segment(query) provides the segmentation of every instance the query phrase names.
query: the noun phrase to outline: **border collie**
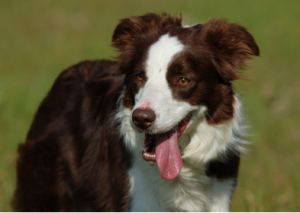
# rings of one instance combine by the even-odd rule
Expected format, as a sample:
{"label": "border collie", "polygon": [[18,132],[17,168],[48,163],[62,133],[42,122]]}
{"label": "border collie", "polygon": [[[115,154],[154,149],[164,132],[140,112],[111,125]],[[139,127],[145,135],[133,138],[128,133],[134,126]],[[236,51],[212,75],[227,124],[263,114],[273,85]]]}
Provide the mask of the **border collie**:
{"label": "border collie", "polygon": [[236,70],[244,68],[244,61],[252,55],[259,56],[259,49],[253,37],[244,27],[218,19],[211,19],[205,23],[186,27],[181,25],[181,17],[172,17],[167,14],[147,14],[143,16],[125,18],[120,21],[113,34],[112,44],[120,53],[117,61],[84,61],[66,70],[58,77],[49,93],[37,111],[25,144],[20,145],[17,166],[17,188],[14,196],[13,207],[15,211],[206,211],[229,211],[232,194],[236,185],[240,156],[245,142],[242,138],[245,133],[241,112],[241,104],[233,90],[232,81],[242,78]]}

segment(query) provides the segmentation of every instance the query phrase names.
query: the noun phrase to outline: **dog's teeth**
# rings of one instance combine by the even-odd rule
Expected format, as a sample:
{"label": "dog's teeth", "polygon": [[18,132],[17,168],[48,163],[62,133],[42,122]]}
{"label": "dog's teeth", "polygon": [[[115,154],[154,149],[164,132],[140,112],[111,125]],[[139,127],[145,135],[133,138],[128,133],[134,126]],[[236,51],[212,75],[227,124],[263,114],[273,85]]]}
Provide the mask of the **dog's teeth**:
{"label": "dog's teeth", "polygon": [[145,153],[146,156],[151,157],[156,157],[156,154],[151,154]]}
{"label": "dog's teeth", "polygon": [[145,147],[141,146],[139,147],[143,150],[141,151],[145,151],[146,153],[147,149]]}

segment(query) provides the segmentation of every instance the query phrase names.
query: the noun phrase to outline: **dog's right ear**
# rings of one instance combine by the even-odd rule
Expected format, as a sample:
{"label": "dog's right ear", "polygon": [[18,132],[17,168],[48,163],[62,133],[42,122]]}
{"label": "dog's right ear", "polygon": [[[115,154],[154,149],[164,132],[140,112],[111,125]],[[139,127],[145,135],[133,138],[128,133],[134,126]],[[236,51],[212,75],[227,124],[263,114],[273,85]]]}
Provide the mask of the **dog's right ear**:
{"label": "dog's right ear", "polygon": [[133,43],[139,30],[140,26],[139,20],[138,17],[129,17],[131,18],[122,19],[120,23],[119,23],[114,31],[112,39],[112,46],[116,48],[121,52],[124,51],[127,46],[129,46],[133,45]]}
{"label": "dog's right ear", "polygon": [[136,56],[140,55],[137,50],[139,48],[151,43],[155,42],[163,32],[165,32],[172,27],[177,26],[181,26],[181,17],[172,17],[169,15],[164,13],[161,15],[150,13],[143,16],[134,16],[121,20],[114,31],[112,39],[112,46],[116,48],[120,53],[118,58],[120,61],[119,65],[122,73],[126,73],[131,69],[133,64],[133,60],[137,58]]}
{"label": "dog's right ear", "polygon": [[141,21],[139,17],[128,17],[130,18],[122,19],[114,31],[112,39],[112,43],[111,45],[118,50],[120,54],[117,58],[119,61],[119,66],[118,70],[121,74],[125,74],[131,71],[129,70],[132,70],[133,62],[133,61],[135,57],[135,52],[138,41],[139,42],[140,38],[138,38],[138,34],[142,31],[142,25]]}
{"label": "dog's right ear", "polygon": [[142,40],[143,40],[142,35],[144,31],[145,25],[144,21],[141,17],[137,17],[133,16],[125,19],[122,19],[114,31],[112,39],[112,46],[117,49],[120,54],[117,58],[119,61],[118,65],[119,65],[118,71],[122,73],[120,74],[125,74],[130,72],[133,68],[136,51],[137,45],[138,47]]}
{"label": "dog's right ear", "polygon": [[172,26],[181,26],[181,17],[172,17],[164,12],[162,15],[151,13],[145,15],[141,16],[134,16],[121,20],[114,31],[112,39],[112,46],[116,48],[121,52],[126,49],[126,47],[133,45],[137,42],[143,42],[147,39],[152,35],[156,33],[160,30],[168,28]]}

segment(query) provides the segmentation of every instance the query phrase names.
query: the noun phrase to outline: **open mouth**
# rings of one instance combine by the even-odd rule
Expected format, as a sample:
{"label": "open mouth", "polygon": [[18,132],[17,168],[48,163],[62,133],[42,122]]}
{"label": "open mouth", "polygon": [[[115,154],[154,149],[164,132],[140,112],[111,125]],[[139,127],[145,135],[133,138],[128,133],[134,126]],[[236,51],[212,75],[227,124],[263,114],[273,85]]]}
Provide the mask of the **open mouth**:
{"label": "open mouth", "polygon": [[170,180],[176,178],[180,172],[182,167],[182,161],[181,156],[178,145],[178,142],[182,134],[185,129],[191,118],[191,114],[187,115],[178,125],[169,131],[164,133],[156,134],[145,134],[145,147],[142,147],[143,150],[142,155],[143,159],[151,165],[155,165],[155,161],[157,163],[160,171],[161,177],[164,179]]}

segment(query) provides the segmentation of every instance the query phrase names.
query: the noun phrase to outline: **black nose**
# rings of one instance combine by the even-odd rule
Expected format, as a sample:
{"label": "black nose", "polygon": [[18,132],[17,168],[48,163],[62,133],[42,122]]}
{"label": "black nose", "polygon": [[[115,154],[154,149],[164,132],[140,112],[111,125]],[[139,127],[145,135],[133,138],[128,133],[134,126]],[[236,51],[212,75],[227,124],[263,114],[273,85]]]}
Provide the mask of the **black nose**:
{"label": "black nose", "polygon": [[133,122],[135,126],[143,130],[144,130],[150,127],[154,122],[156,118],[155,112],[149,109],[145,110],[136,109],[133,111],[132,118]]}

